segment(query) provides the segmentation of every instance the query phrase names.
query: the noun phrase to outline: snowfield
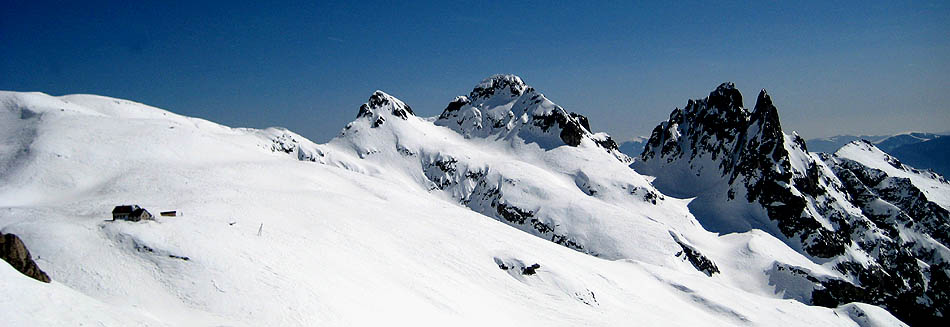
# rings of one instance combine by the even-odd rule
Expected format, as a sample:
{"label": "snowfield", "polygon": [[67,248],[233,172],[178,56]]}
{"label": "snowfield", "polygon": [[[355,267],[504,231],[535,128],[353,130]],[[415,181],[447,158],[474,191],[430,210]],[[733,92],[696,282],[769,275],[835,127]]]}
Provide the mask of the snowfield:
{"label": "snowfield", "polygon": [[[585,137],[577,147],[526,142],[515,133],[501,137],[469,137],[434,123],[435,118],[401,117],[395,97],[347,126],[335,140],[319,145],[287,130],[232,128],[125,100],[89,95],[50,96],[42,93],[0,92],[0,231],[21,236],[38,265],[52,277],[49,285],[33,280],[0,262],[0,313],[7,326],[105,325],[110,326],[323,326],[427,325],[676,326],[902,326],[901,322],[879,307],[854,302],[834,309],[802,304],[811,286],[795,287],[795,280],[775,270],[776,263],[806,268],[816,275],[841,277],[839,273],[818,265],[762,230],[721,235],[704,230],[687,208],[688,200],[664,196],[655,204],[645,199],[654,186],[615,156]],[[113,206],[136,203],[153,212],[178,210],[182,215],[135,223],[110,220]],[[541,232],[493,213],[498,203],[525,208],[553,231]],[[689,247],[716,265],[718,273],[704,273],[682,254]],[[500,101],[484,112],[503,116],[512,103]],[[575,241],[581,248],[552,243],[552,234]],[[494,202],[477,200],[496,187],[502,195]],[[478,184],[461,173],[485,172]],[[448,158],[455,160],[451,169],[443,169]],[[373,127],[380,116],[386,122]]]}

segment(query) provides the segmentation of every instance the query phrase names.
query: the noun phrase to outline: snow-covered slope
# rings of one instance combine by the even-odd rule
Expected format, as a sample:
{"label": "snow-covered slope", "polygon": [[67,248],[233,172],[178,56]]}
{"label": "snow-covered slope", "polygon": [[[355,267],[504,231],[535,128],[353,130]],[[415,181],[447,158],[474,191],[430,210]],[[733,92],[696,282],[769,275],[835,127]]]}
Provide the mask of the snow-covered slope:
{"label": "snow-covered slope", "polygon": [[828,138],[807,140],[808,146],[810,151],[832,154],[852,141],[866,140],[874,144],[879,150],[899,159],[903,162],[919,169],[929,169],[945,177],[950,176],[950,139],[944,134],[917,132],[906,132],[894,135],[876,136],[839,136]]}
{"label": "snow-covered slope", "polygon": [[[744,109],[741,95],[732,83],[723,83],[705,99],[690,100],[685,109],[675,109],[668,120],[656,127],[646,148],[634,166],[640,172],[656,176],[655,184],[663,193],[694,198],[689,207],[707,229],[724,233],[762,229],[780,238],[814,262],[842,274],[844,279],[829,279],[811,276],[806,270],[776,264],[775,268],[803,278],[801,283],[816,285],[807,303],[835,306],[839,303],[858,300],[883,305],[902,317],[916,323],[934,322],[945,314],[949,252],[945,244],[948,227],[945,211],[922,204],[928,210],[911,210],[904,204],[928,201],[917,189],[930,189],[929,199],[940,203],[946,194],[945,182],[937,176],[900,165],[885,163],[884,154],[875,148],[858,151],[846,146],[835,156],[864,162],[869,166],[885,170],[884,177],[895,176],[894,183],[901,183],[901,192],[887,192],[880,188],[866,194],[854,190],[861,185],[851,174],[864,168],[851,167],[825,155],[808,152],[804,141],[796,134],[784,134],[774,105],[765,90],[760,91],[753,110]],[[875,213],[881,210],[901,216],[897,221],[870,214],[868,196],[875,196]]]}
{"label": "snow-covered slope", "polygon": [[927,199],[936,203],[945,209],[950,209],[950,183],[944,177],[929,170],[919,170],[904,164],[899,160],[881,150],[869,142],[855,141],[834,152],[836,157],[852,160],[864,166],[878,170],[891,177],[908,179],[911,184],[919,188],[923,192]]}
{"label": "snow-covered slope", "polygon": [[[382,324],[525,325],[901,325],[883,309],[852,303],[831,309],[785,300],[805,295],[789,272],[766,272],[777,267],[802,267],[823,278],[835,278],[838,273],[813,263],[769,234],[756,231],[719,236],[703,230],[686,208],[686,202],[657,193],[648,179],[627,168],[604,134],[594,134],[580,119],[544,102],[508,127],[466,135],[436,124],[437,118],[418,118],[406,104],[380,91],[372,95],[353,121],[329,144],[316,144],[288,130],[231,128],[128,101],[89,95],[54,97],[38,93],[0,92],[0,231],[19,235],[53,283],[44,284],[20,275],[6,264],[0,264],[0,309],[7,325],[378,325]],[[156,212],[177,209],[182,215],[138,223],[109,220],[113,206],[134,203]]]}

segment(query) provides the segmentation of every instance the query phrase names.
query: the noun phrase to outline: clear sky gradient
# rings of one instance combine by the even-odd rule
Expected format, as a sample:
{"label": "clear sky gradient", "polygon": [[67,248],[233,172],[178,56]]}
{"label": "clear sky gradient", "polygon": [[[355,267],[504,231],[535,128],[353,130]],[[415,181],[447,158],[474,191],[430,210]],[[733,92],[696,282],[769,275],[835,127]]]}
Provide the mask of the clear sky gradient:
{"label": "clear sky gradient", "polygon": [[572,2],[486,1],[459,3],[409,1],[332,4],[313,1],[295,3],[216,1],[72,1],[60,3],[10,0],[0,3],[0,90],[42,91],[51,94],[90,93],[129,99],[237,127],[284,126],[322,143],[337,134],[374,90],[381,89],[406,101],[422,116],[437,115],[457,95],[467,94],[481,79],[495,73],[515,73],[567,110],[587,114],[595,131],[606,131],[620,140],[646,134],[674,108],[684,106],[689,98],[702,98],[723,81],[735,81],[750,108],[759,89],[767,88],[778,108],[785,128],[809,138],[846,134],[884,134],[912,130],[940,132],[950,131],[950,1],[909,2],[706,2],[667,4],[640,4],[624,1],[598,3]]}

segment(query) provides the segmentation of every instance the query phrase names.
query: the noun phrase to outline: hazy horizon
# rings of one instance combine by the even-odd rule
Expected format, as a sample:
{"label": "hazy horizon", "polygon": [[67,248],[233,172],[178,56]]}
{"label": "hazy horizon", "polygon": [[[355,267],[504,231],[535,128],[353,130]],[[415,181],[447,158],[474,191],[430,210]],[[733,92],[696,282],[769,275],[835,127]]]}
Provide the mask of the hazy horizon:
{"label": "hazy horizon", "polygon": [[280,7],[259,3],[146,4],[115,2],[64,4],[13,1],[0,15],[0,47],[6,50],[0,61],[0,89],[55,94],[88,93],[123,98],[237,127],[283,126],[321,143],[336,135],[377,88],[404,100],[421,116],[437,116],[454,96],[467,94],[480,80],[496,73],[515,73],[563,108],[589,116],[594,131],[606,131],[620,141],[648,135],[654,126],[690,99],[703,98],[722,82],[733,81],[743,93],[746,107],[752,107],[758,90],[767,88],[779,110],[785,132],[798,131],[805,139],[843,135],[879,135],[910,131],[945,133],[950,125],[950,58],[950,7],[946,2],[912,3],[705,4],[701,2],[668,6],[628,4],[576,4],[550,7],[541,3],[499,3],[323,4],[301,3]]}

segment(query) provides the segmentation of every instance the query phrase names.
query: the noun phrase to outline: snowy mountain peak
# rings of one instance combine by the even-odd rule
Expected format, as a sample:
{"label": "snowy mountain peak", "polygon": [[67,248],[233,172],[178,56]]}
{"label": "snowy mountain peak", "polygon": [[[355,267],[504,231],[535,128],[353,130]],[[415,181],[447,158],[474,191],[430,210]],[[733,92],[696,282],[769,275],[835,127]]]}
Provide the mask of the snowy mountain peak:
{"label": "snowy mountain peak", "polygon": [[760,103],[763,106],[773,106],[771,98],[766,89],[761,89],[757,98],[757,103],[756,107],[759,107]]}
{"label": "snowy mountain peak", "polygon": [[519,76],[511,75],[493,75],[477,85],[468,97],[460,96],[450,102],[435,123],[449,128],[468,138],[476,137],[485,138],[489,136],[506,139],[518,138],[527,143],[534,143],[544,149],[551,149],[564,145],[575,147],[585,144],[602,148],[622,162],[631,162],[630,158],[619,151],[617,143],[604,133],[593,133],[588,119],[583,115],[568,111],[548,99],[542,94],[524,83]]}
{"label": "snowy mountain peak", "polygon": [[777,108],[773,105],[772,100],[764,88],[760,92],[757,98],[756,104],[749,118],[752,125],[759,125],[758,132],[770,138],[781,145],[783,134]]}
{"label": "snowy mountain peak", "polygon": [[732,82],[726,82],[719,85],[708,97],[709,105],[713,107],[725,109],[738,109],[743,107],[742,95]]}
{"label": "snowy mountain peak", "polygon": [[[735,91],[738,93],[738,90],[735,85],[734,82],[730,82],[728,81],[722,83],[716,88],[716,92]],[[741,93],[740,96],[741,98]]]}
{"label": "snowy mountain peak", "polygon": [[635,167],[638,172],[657,176],[653,184],[663,193],[679,197],[696,197],[689,207],[706,229],[723,233],[743,232],[755,228],[762,229],[783,240],[792,248],[841,275],[841,279],[829,281],[798,271],[803,282],[816,284],[810,303],[831,306],[851,300],[882,305],[909,321],[922,322],[942,316],[948,309],[940,302],[950,290],[944,284],[950,253],[946,247],[950,225],[946,208],[939,205],[950,192],[945,184],[921,174],[880,151],[869,142],[851,143],[833,156],[821,156],[807,152],[804,141],[797,135],[786,135],[782,129],[777,109],[766,91],[761,90],[752,113],[742,108],[741,95],[731,83],[723,83],[705,99],[690,101],[685,110],[675,109],[668,121],[658,124]]}
{"label": "snowy mountain peak", "polygon": [[[892,175],[906,173],[907,175],[931,180],[941,184],[950,184],[944,177],[930,170],[922,170],[906,165],[897,158],[885,152],[872,142],[867,140],[857,140],[849,143],[839,149],[834,156],[846,158],[861,162],[867,166],[874,166],[874,168],[884,170],[890,170]],[[947,201],[946,207],[950,208],[950,201]],[[886,163],[887,165],[882,165],[879,163]],[[950,195],[946,198],[950,199]]]}
{"label": "snowy mountain peak", "polygon": [[366,117],[374,121],[373,127],[377,127],[381,125],[386,121],[385,116],[390,115],[406,120],[410,116],[414,116],[412,109],[402,101],[382,91],[378,90],[372,94],[367,102],[360,106],[357,118],[361,118]]}
{"label": "snowy mountain peak", "polygon": [[[742,95],[732,82],[726,82],[721,84],[704,99],[688,100],[686,107],[682,109],[677,108],[671,112],[669,120],[656,126],[641,156],[644,161],[656,156],[665,157],[680,157],[686,154],[688,149],[696,149],[695,154],[691,154],[690,161],[696,155],[706,153],[710,155],[712,160],[717,160],[723,156],[732,153],[738,145],[737,141],[740,135],[745,134],[750,121],[750,113],[743,106]],[[690,142],[681,146],[675,144],[681,142]]]}
{"label": "snowy mountain peak", "polygon": [[476,86],[470,94],[472,101],[484,100],[496,96],[501,96],[510,98],[514,98],[522,95],[529,87],[524,83],[520,77],[512,74],[496,74],[485,79]]}

